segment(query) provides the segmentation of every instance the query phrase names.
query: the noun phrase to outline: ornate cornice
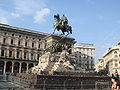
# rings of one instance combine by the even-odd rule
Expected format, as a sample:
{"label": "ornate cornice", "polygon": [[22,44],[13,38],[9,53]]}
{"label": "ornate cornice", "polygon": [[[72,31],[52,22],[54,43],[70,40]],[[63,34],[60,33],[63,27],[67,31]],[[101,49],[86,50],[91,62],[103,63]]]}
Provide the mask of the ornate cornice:
{"label": "ornate cornice", "polygon": [[0,24],[0,30],[2,30],[12,32],[23,34],[27,35],[31,35],[39,37],[44,37],[48,35],[47,33],[40,32],[32,30],[20,28],[8,25],[4,24]]}

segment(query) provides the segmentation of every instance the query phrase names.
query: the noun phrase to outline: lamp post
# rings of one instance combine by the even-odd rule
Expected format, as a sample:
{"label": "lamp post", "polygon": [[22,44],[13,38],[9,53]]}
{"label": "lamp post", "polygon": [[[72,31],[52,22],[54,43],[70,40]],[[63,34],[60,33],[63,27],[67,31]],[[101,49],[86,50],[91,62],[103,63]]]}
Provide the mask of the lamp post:
{"label": "lamp post", "polygon": [[66,90],[66,78],[64,81],[64,90]]}
{"label": "lamp post", "polygon": [[44,83],[43,90],[47,90],[45,88],[45,85],[47,78],[45,78]]}

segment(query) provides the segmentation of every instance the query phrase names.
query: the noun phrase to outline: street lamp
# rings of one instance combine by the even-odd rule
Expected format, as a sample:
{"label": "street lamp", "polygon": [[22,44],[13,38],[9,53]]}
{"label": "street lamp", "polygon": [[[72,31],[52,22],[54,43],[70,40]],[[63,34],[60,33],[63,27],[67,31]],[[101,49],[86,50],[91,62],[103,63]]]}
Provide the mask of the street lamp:
{"label": "street lamp", "polygon": [[43,90],[45,90],[45,85],[47,78],[45,78],[44,83],[44,85]]}
{"label": "street lamp", "polygon": [[66,85],[65,87],[66,83],[66,80],[68,79],[65,79],[64,82],[64,90],[66,90]]}

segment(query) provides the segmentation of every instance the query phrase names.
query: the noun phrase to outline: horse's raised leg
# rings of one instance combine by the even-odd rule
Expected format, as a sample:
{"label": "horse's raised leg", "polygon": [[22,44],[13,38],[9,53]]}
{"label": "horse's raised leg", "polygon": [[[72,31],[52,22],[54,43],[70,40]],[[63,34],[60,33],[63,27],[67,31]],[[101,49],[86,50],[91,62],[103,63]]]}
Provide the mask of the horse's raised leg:
{"label": "horse's raised leg", "polygon": [[72,27],[70,25],[70,34],[72,34]]}
{"label": "horse's raised leg", "polygon": [[68,37],[69,33],[68,31],[66,37],[67,35]]}
{"label": "horse's raised leg", "polygon": [[63,30],[61,30],[63,34],[64,36],[65,34]]}

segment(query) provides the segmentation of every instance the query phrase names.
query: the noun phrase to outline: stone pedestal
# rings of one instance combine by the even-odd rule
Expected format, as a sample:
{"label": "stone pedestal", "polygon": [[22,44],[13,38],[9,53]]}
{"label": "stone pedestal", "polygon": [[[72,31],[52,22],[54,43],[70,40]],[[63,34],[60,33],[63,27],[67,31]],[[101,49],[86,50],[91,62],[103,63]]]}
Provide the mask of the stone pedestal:
{"label": "stone pedestal", "polygon": [[50,35],[49,35],[43,39],[47,40],[46,41],[46,47],[45,48],[47,52],[54,52],[52,53],[58,52],[62,52],[62,50],[68,50],[69,53],[71,53],[71,49],[75,42],[75,39],[73,38],[68,37],[61,35],[56,35],[52,34]]}
{"label": "stone pedestal", "polygon": [[51,34],[53,35],[48,35],[48,36],[44,38],[46,42],[46,45],[44,54],[40,57],[38,66],[33,67],[32,69],[32,73],[43,74],[41,73],[46,74],[46,73],[49,74],[53,74],[51,73],[55,71],[60,72],[64,72],[64,71],[66,72],[70,70],[75,70],[76,68],[76,64],[75,66],[76,62],[75,58],[72,54],[72,48],[75,42],[75,39],[73,38],[68,37],[60,35],[55,35]]}

